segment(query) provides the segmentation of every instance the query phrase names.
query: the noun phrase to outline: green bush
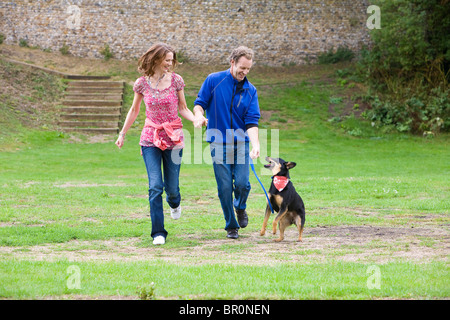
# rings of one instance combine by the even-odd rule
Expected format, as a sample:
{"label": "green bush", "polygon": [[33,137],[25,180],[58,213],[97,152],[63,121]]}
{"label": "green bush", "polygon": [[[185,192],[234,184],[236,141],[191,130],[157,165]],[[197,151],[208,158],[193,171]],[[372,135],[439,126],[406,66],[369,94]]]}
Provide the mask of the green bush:
{"label": "green bush", "polygon": [[369,119],[380,124],[394,127],[400,131],[418,133],[425,131],[449,131],[450,126],[448,122],[450,89],[448,83],[450,71],[450,7],[446,0],[375,0],[372,4],[379,5],[381,13],[381,29],[371,30],[372,46],[370,50],[365,49],[360,52],[358,71],[364,81],[369,85],[371,92],[371,103],[372,109],[365,114]]}
{"label": "green bush", "polygon": [[109,60],[109,59],[113,58],[113,54],[108,44],[105,44],[104,48],[100,52],[103,56],[105,61]]}
{"label": "green bush", "polygon": [[179,63],[189,63],[190,59],[186,52],[183,50],[181,50],[176,53],[177,59]]}
{"label": "green bush", "polygon": [[380,126],[389,126],[394,128],[401,132],[422,133],[426,131],[430,131],[436,133],[444,131],[449,131],[450,125],[450,90],[444,90],[438,87],[431,90],[429,94],[425,92],[414,93],[407,89],[402,97],[394,96],[396,97],[388,96],[381,100],[378,96],[370,97],[370,100],[372,108],[364,113],[365,117],[369,120]]}
{"label": "green bush", "polygon": [[138,285],[136,293],[138,294],[140,300],[154,300],[155,298],[155,285],[153,282],[148,286],[141,287],[139,286]]}
{"label": "green bush", "polygon": [[340,62],[347,61],[351,61],[355,56],[354,52],[349,49],[350,48],[344,47],[340,47],[335,51],[332,49],[325,53],[320,54],[318,57],[318,63],[321,64],[334,64]]}
{"label": "green bush", "polygon": [[70,54],[69,48],[65,42],[64,43],[63,45],[59,50],[62,55],[66,55]]}
{"label": "green bush", "polygon": [[450,27],[450,6],[444,4],[446,0],[375,0],[374,4],[380,5],[382,28],[369,31],[374,44],[371,50],[363,55],[364,65],[370,67],[366,69],[367,75],[379,81],[383,81],[390,77],[399,76],[404,80],[423,81],[435,86],[448,79],[448,75],[444,74],[449,70],[450,58],[450,37],[448,31]]}
{"label": "green bush", "polygon": [[19,42],[19,46],[22,47],[29,47],[28,42],[26,39],[20,39]]}

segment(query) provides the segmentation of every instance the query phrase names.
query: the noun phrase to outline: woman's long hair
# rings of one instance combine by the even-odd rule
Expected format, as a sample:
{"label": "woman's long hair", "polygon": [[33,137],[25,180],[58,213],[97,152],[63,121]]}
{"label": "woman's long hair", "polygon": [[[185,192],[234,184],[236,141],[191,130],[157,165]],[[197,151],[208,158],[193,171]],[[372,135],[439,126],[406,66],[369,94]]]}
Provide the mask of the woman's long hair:
{"label": "woman's long hair", "polygon": [[138,71],[145,76],[150,77],[154,75],[155,71],[155,67],[161,63],[164,59],[168,52],[173,52],[173,59],[172,70],[179,64],[176,57],[176,53],[174,49],[170,46],[164,43],[156,43],[148,49],[148,51],[139,58],[138,63]]}

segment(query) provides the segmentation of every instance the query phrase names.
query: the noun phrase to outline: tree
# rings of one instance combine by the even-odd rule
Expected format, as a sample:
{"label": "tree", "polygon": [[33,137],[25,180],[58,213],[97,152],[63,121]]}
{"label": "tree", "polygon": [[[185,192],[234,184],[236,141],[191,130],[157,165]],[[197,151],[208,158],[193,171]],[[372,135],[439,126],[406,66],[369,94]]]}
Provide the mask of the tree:
{"label": "tree", "polygon": [[443,130],[448,131],[450,126],[449,117],[450,103],[449,99],[450,55],[450,0],[377,0],[372,2],[380,7],[381,17],[381,28],[370,30],[372,42],[371,48],[362,52],[360,62],[360,71],[376,93],[376,97],[372,102],[372,110],[367,114],[370,119],[386,125],[392,125],[401,131],[417,132],[430,130],[439,131]]}

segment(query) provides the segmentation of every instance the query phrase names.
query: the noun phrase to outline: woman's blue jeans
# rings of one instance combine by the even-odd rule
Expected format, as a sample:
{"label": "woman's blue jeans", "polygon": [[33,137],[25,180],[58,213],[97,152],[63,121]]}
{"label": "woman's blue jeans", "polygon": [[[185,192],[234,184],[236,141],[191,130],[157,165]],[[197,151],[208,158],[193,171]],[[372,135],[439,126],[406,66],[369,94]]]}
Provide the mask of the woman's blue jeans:
{"label": "woman's blue jeans", "polygon": [[[150,214],[152,225],[152,230],[151,235],[154,239],[157,235],[166,238],[168,233],[164,227],[164,219],[162,197],[163,189],[166,194],[166,200],[171,208],[177,208],[180,204],[181,199],[179,185],[179,176],[182,152],[183,149],[165,150],[164,151],[156,147],[141,147],[143,156],[147,171],[149,184],[149,194]],[[163,170],[162,172],[161,163]]]}
{"label": "woman's blue jeans", "polygon": [[218,194],[226,223],[224,230],[240,228],[235,216],[234,208],[243,210],[246,209],[246,203],[250,192],[251,186],[249,180],[249,142],[231,144],[220,144],[210,143],[211,154],[218,191]]}

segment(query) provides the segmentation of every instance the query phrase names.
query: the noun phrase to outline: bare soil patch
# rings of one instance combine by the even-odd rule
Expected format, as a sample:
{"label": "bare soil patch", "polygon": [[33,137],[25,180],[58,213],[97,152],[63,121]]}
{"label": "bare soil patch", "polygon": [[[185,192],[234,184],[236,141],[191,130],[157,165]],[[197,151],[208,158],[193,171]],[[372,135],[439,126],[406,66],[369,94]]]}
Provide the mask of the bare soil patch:
{"label": "bare soil patch", "polygon": [[450,252],[448,229],[443,227],[409,228],[362,226],[332,226],[328,227],[305,228],[303,242],[297,242],[297,233],[295,228],[288,228],[284,242],[278,243],[273,242],[276,237],[267,232],[262,238],[258,232],[248,232],[242,229],[239,240],[226,239],[224,232],[217,231],[218,239],[202,239],[202,235],[172,235],[186,241],[186,246],[171,247],[169,237],[165,246],[153,246],[150,242],[144,244],[140,238],[132,238],[124,240],[90,241],[80,241],[76,240],[61,244],[50,244],[41,246],[21,247],[0,247],[0,255],[11,255],[19,259],[54,261],[64,259],[72,261],[115,261],[120,262],[161,260],[170,263],[193,264],[206,264],[227,263],[251,265],[273,265],[284,262],[305,263],[317,263],[333,261],[347,261],[367,263],[384,263],[397,260],[417,262],[446,261]]}

